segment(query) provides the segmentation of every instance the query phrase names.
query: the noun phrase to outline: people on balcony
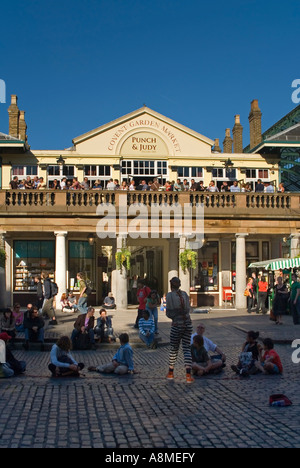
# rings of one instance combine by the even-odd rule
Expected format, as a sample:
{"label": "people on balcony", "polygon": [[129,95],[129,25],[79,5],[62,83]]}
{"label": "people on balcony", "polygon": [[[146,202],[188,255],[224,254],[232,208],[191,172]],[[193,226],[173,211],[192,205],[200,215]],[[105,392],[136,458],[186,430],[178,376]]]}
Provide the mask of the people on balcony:
{"label": "people on balcony", "polygon": [[[256,182],[236,181],[223,180],[224,182],[212,180],[206,188],[203,181],[197,181],[194,179],[183,179],[177,178],[176,182],[167,180],[165,183],[160,183],[156,177],[148,181],[142,180],[136,185],[134,180],[120,182],[116,179],[109,179],[107,182],[99,179],[95,180],[85,176],[82,183],[79,182],[77,177],[73,177],[69,180],[65,176],[60,179],[55,179],[49,180],[48,185],[51,190],[59,189],[64,190],[112,190],[133,191],[137,190],[144,191],[168,191],[183,192],[188,191],[199,192],[231,192],[236,193],[241,192],[246,193],[250,192],[263,193],[284,193],[286,190],[283,183],[280,183],[277,189],[271,181],[263,181],[259,178]],[[26,190],[45,189],[46,185],[43,177],[34,176],[32,179],[28,176],[19,180],[18,176],[14,176],[9,184],[12,190],[18,190],[22,189]]]}

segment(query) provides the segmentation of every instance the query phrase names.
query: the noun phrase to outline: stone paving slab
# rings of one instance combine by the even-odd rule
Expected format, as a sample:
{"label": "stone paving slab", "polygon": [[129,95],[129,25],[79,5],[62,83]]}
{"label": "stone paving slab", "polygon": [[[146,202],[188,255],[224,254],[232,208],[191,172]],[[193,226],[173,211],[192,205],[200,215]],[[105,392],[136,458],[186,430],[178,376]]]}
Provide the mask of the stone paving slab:
{"label": "stone paving slab", "polygon": [[[230,447],[260,448],[287,447],[300,448],[300,398],[299,387],[300,365],[292,362],[292,349],[290,344],[277,344],[276,349],[283,360],[284,372],[282,376],[255,376],[245,379],[235,375],[230,368],[231,364],[236,364],[238,355],[245,340],[245,332],[252,329],[278,339],[282,337],[300,337],[300,328],[294,327],[288,317],[280,329],[270,321],[268,316],[250,316],[228,311],[214,311],[202,317],[193,316],[194,328],[200,321],[206,324],[206,335],[215,341],[227,354],[227,366],[222,374],[198,379],[190,387],[185,383],[182,353],[175,369],[175,382],[170,382],[165,379],[168,367],[168,336],[171,322],[160,315],[160,335],[166,344],[153,351],[138,347],[134,349],[135,366],[139,373],[133,376],[105,376],[85,371],[85,375],[78,379],[51,379],[47,367],[50,358],[48,352],[18,350],[14,352],[17,358],[27,360],[27,375],[8,380],[0,380],[0,448],[53,448],[60,447],[116,449],[166,448],[173,449],[188,449]],[[74,355],[77,360],[85,363],[86,367],[109,362],[116,351],[113,347],[94,351],[75,351]],[[132,327],[135,317],[135,310],[114,316],[114,325],[117,332],[129,330],[133,341],[136,332]],[[285,393],[294,404],[288,408],[270,408],[268,402],[271,393]]]}

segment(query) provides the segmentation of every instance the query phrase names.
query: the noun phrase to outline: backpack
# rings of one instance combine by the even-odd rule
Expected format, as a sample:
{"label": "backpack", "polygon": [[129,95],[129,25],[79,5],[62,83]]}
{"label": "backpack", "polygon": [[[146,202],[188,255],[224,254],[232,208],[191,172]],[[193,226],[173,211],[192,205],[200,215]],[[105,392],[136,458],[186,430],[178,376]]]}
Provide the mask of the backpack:
{"label": "backpack", "polygon": [[50,285],[51,289],[51,297],[53,297],[57,295],[58,293],[58,287],[57,283],[51,281]]}
{"label": "backpack", "polygon": [[86,294],[89,296],[92,292],[92,288],[86,283],[88,282],[84,283],[86,284],[86,288],[85,293]]}

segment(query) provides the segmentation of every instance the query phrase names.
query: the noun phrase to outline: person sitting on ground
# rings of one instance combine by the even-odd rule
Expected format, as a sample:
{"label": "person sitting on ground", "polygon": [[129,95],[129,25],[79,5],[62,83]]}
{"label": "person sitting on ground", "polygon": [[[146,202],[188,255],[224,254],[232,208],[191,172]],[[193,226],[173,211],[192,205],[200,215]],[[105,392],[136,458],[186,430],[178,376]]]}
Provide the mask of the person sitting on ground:
{"label": "person sitting on ground", "polygon": [[26,361],[18,361],[13,355],[11,351],[7,345],[11,337],[6,333],[0,333],[0,375],[2,370],[3,378],[10,378],[21,374],[26,371]]}
{"label": "person sitting on ground", "polygon": [[16,332],[24,332],[24,313],[21,309],[21,305],[19,303],[15,303],[12,312],[15,319]]}
{"label": "person sitting on ground", "polygon": [[116,309],[115,298],[114,300],[113,293],[109,291],[108,296],[106,296],[104,300],[103,305],[106,309],[111,309],[109,310]]}
{"label": "person sitting on ground", "polygon": [[67,294],[65,293],[63,293],[60,300],[61,305],[62,309],[62,312],[67,312],[65,313],[71,312],[73,311],[72,307],[70,307]]}
{"label": "person sitting on ground", "polygon": [[127,333],[122,333],[119,337],[120,343],[120,347],[110,363],[97,367],[90,367],[87,369],[91,372],[96,371],[96,372],[108,374],[113,373],[118,375],[133,374],[137,372],[134,370],[133,351],[129,343],[129,337]]}
{"label": "person sitting on ground", "polygon": [[29,312],[29,316],[25,319],[24,323],[25,333],[25,343],[23,346],[25,350],[29,350],[29,342],[39,342],[41,345],[41,351],[44,351],[44,329],[45,323],[42,317],[39,316],[39,311],[37,306],[33,306]]}
{"label": "person sitting on ground", "polygon": [[73,292],[71,290],[68,295],[67,301],[69,306],[72,310],[74,313],[78,308],[76,302],[76,298]]}
{"label": "person sitting on ground", "polygon": [[15,339],[16,337],[16,321],[13,315],[12,309],[6,308],[0,319],[0,332],[5,332],[10,336],[11,340],[12,346],[14,346]]}
{"label": "person sitting on ground", "polygon": [[150,318],[150,314],[148,310],[144,310],[143,315],[143,316],[139,321],[139,335],[141,340],[145,343],[147,347],[151,349],[155,349],[157,348],[157,344],[155,340],[155,326],[154,322],[152,318]]}
{"label": "person sitting on ground", "polygon": [[219,360],[215,362],[212,361],[206,350],[204,346],[204,338],[200,335],[195,335],[193,339],[193,344],[191,345],[192,363],[192,368],[194,375],[201,376],[211,373],[217,374],[222,371],[222,361]]}
{"label": "person sitting on ground", "polygon": [[91,346],[94,351],[96,349],[95,342],[94,331],[95,321],[94,316],[95,310],[93,307],[89,307],[86,314],[80,314],[74,324],[74,329],[71,338],[73,346],[73,349],[86,349]]}
{"label": "person sitting on ground", "polygon": [[48,367],[53,377],[62,377],[71,376],[78,377],[80,376],[80,372],[84,367],[84,363],[78,363],[73,357],[70,352],[72,345],[70,338],[66,336],[62,336],[53,346],[51,350],[50,358],[51,362]]}
{"label": "person sitting on ground", "polygon": [[94,331],[96,336],[99,337],[99,340],[101,343],[115,341],[113,329],[112,325],[112,321],[111,317],[107,316],[107,312],[103,307],[100,311],[100,316],[97,320],[97,324]]}
{"label": "person sitting on ground", "polygon": [[247,335],[247,339],[244,345],[243,344],[242,352],[239,357],[239,361],[237,365],[232,365],[231,368],[233,371],[242,376],[248,376],[257,373],[257,368],[255,364],[257,360],[258,362],[261,346],[256,342],[259,336],[259,332],[249,331]]}
{"label": "person sitting on ground", "polygon": [[204,341],[204,346],[207,352],[218,353],[215,355],[211,356],[212,361],[221,360],[223,364],[225,368],[226,356],[220,348],[209,339],[208,338],[204,336],[205,331],[205,327],[203,323],[200,323],[197,327],[196,331],[197,332],[192,335],[191,340],[191,346],[193,343],[193,339],[197,334],[203,337]]}
{"label": "person sitting on ground", "polygon": [[274,349],[274,343],[272,339],[268,338],[263,340],[263,348],[260,349],[260,359],[255,364],[258,369],[265,374],[269,374],[276,375],[283,373],[283,368],[281,360],[278,354]]}

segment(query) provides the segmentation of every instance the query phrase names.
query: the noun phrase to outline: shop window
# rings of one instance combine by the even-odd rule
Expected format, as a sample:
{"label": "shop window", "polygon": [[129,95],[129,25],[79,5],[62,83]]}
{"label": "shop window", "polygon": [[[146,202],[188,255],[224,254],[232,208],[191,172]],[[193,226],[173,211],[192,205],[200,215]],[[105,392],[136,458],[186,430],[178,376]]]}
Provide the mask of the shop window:
{"label": "shop window", "polygon": [[96,288],[96,274],[95,263],[94,246],[90,245],[88,241],[69,241],[69,263],[68,267],[69,275],[69,289],[74,291],[78,291],[77,276],[77,272],[83,272],[84,278],[88,281],[92,288]]}
{"label": "shop window", "polygon": [[198,250],[198,272],[193,270],[192,277],[192,284],[195,288],[201,292],[217,292],[219,289],[219,280],[218,276],[219,270],[219,264],[218,260],[219,256],[219,247],[218,242],[210,242],[205,243],[202,248]]}
{"label": "shop window", "polygon": [[55,245],[54,241],[22,241],[14,241],[14,291],[18,292],[21,291],[32,291],[37,290],[34,281],[34,277],[41,275],[42,272],[47,272],[50,278],[54,278],[55,256]]}

